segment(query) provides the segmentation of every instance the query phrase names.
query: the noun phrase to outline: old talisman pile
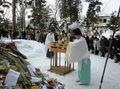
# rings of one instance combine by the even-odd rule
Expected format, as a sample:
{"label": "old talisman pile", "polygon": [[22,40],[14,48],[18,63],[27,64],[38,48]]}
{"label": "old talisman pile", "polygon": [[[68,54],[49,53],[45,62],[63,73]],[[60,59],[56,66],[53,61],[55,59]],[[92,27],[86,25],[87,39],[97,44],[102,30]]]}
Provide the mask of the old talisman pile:
{"label": "old talisman pile", "polygon": [[[31,68],[29,62],[26,61],[27,57],[17,50],[17,47],[16,47],[14,42],[9,43],[5,43],[1,42],[0,45],[0,89],[6,89],[6,87],[11,89],[43,89],[43,87],[47,87],[44,89],[65,89],[64,87],[65,85],[60,83],[60,82],[57,81],[57,79],[47,77],[47,79],[44,74],[41,73],[40,69],[36,68],[35,68],[34,72],[32,69],[29,68]],[[11,70],[17,72],[20,74],[17,81],[16,85],[6,85],[7,81],[9,78],[8,79],[6,78],[8,74],[8,72]],[[31,79],[34,78],[33,80]]]}

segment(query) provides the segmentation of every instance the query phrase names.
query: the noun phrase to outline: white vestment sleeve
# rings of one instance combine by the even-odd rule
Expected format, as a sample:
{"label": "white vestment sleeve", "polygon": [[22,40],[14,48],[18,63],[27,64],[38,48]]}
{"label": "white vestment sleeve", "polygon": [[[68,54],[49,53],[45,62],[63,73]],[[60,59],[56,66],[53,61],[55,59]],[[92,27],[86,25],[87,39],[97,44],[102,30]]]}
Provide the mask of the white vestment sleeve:
{"label": "white vestment sleeve", "polygon": [[55,38],[53,33],[52,36],[49,32],[46,37],[45,44],[45,48],[44,48],[46,52],[48,50],[50,46],[48,45],[52,42],[55,42]]}
{"label": "white vestment sleeve", "polygon": [[89,56],[89,53],[86,41],[82,36],[79,40],[75,40],[74,42],[70,42],[68,46],[67,47],[65,58],[65,60],[69,62],[70,63],[78,62]]}

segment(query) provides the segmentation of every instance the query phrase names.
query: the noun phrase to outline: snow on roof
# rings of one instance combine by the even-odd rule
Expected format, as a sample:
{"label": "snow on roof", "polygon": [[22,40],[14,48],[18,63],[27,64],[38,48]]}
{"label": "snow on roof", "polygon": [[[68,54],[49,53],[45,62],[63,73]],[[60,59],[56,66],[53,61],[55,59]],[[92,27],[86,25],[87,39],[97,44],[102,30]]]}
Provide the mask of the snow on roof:
{"label": "snow on roof", "polygon": [[[106,37],[108,40],[111,34],[112,35],[113,35],[113,31],[109,29],[110,30],[108,30],[105,32],[101,34]],[[114,36],[118,34],[120,35],[120,31],[116,31]]]}

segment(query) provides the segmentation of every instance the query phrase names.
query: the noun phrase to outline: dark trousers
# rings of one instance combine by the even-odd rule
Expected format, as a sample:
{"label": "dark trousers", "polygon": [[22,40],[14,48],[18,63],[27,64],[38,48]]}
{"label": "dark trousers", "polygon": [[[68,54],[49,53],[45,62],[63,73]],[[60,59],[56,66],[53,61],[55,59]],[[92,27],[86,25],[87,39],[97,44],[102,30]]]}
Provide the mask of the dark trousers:
{"label": "dark trousers", "polygon": [[111,48],[110,53],[110,58],[112,58],[113,60],[114,56],[114,49]]}
{"label": "dark trousers", "polygon": [[106,49],[107,48],[102,47],[101,50],[102,55],[101,56],[105,57]]}
{"label": "dark trousers", "polygon": [[49,48],[46,53],[46,57],[48,57],[49,58],[54,56],[54,53],[49,51]]}
{"label": "dark trousers", "polygon": [[116,60],[114,61],[119,62],[120,62],[120,55],[117,53],[120,53],[120,51],[116,50],[115,51]]}
{"label": "dark trousers", "polygon": [[98,52],[97,47],[96,45],[94,54],[97,55],[98,55],[99,51]]}

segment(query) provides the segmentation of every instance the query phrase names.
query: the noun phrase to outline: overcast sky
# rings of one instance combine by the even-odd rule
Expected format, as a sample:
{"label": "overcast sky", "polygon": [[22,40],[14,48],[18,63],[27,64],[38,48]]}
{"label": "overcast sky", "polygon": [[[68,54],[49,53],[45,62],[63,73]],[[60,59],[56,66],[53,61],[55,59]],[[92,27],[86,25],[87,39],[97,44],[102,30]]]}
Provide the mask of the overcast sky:
{"label": "overcast sky", "polygon": [[[110,13],[112,13],[114,11],[118,11],[120,4],[120,0],[100,0],[103,4],[101,10],[102,10],[100,14],[100,15],[104,15],[102,16],[106,15],[110,15]],[[86,12],[88,8],[88,3],[84,2],[86,0],[82,0],[83,9],[82,16],[85,16],[86,14]],[[8,10],[4,10],[7,11],[8,14],[5,15],[5,17],[11,19],[12,21],[12,7],[11,10],[10,8],[8,12]],[[49,4],[53,6],[55,6],[55,1],[57,0],[46,0],[47,2],[47,4]],[[26,13],[30,13],[30,11],[26,11]],[[11,1],[12,3],[12,0],[8,0]],[[26,18],[27,20],[27,17]]]}
{"label": "overcast sky", "polygon": [[[120,0],[98,0],[101,1],[103,4],[101,10],[102,10],[100,14],[101,15],[110,15],[110,13],[114,11],[118,11],[120,4]],[[82,0],[83,4],[83,11],[82,15],[86,15],[86,12],[88,7],[88,3],[83,2],[86,0]],[[55,5],[55,0],[46,0],[47,2],[48,3],[52,5]]]}

